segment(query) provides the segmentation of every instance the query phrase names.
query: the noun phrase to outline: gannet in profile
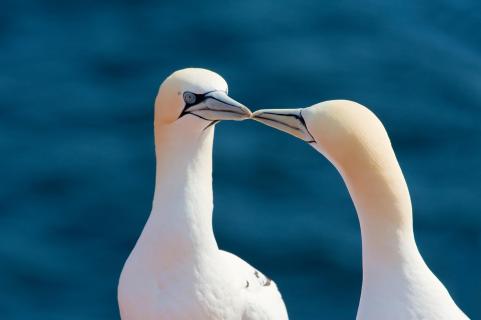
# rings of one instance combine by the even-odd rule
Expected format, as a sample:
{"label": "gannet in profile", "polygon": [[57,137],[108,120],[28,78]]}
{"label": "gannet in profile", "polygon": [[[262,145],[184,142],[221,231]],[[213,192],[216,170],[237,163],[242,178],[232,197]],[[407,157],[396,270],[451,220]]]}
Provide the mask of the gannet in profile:
{"label": "gannet in profile", "polygon": [[363,278],[361,295],[357,315],[357,320],[454,320],[467,319],[466,315],[459,309],[443,285],[429,269],[418,250],[413,233],[412,211],[410,197],[406,183],[387,134],[382,124],[373,113],[361,105],[350,101],[338,100],[323,102],[304,109],[271,109],[254,112],[253,119],[293,135],[307,142],[323,155],[335,166],[342,176],[354,203],[361,227]]}
{"label": "gannet in profile", "polygon": [[213,198],[212,191],[212,152],[215,123],[221,120],[242,120],[252,116],[248,108],[228,97],[226,81],[216,73],[203,69],[184,69],[174,73],[161,84],[155,103],[156,180],[152,211],[142,232],[121,273],[118,289],[118,299],[122,320],[201,320],[205,319],[260,320],[287,320],[287,313],[281,296],[273,282],[237,256],[219,249],[214,236],[212,225]]}

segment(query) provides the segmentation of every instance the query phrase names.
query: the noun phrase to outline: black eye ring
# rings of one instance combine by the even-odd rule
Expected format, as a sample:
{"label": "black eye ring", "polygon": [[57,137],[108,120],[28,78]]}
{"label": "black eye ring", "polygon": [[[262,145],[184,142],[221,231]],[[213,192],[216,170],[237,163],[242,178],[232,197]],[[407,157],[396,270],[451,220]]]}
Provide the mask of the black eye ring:
{"label": "black eye ring", "polygon": [[183,95],[184,102],[189,105],[196,103],[197,98],[195,94],[191,92],[184,92]]}

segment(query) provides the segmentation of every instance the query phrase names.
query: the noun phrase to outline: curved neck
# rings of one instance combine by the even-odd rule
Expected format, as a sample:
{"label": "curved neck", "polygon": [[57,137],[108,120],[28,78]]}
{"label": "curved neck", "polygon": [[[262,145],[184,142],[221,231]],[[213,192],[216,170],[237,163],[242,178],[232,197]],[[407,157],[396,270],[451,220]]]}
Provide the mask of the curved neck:
{"label": "curved neck", "polygon": [[369,274],[376,276],[399,268],[420,258],[415,242],[413,231],[411,202],[408,188],[397,160],[392,149],[389,144],[389,148],[376,158],[365,158],[361,157],[352,161],[346,161],[349,165],[339,166],[338,168],[348,188],[356,209],[361,227],[363,269],[364,279]]}
{"label": "curved neck", "polygon": [[212,152],[214,132],[213,126],[203,131],[197,129],[198,124],[189,117],[186,118],[169,126],[156,126],[155,131],[156,157],[156,176],[154,197],[152,211],[141,236],[142,240],[149,243],[151,250],[156,251],[149,254],[158,257],[169,257],[169,261],[162,261],[164,268],[178,264],[184,261],[197,261],[218,248],[214,237],[212,225],[213,198],[212,191]]}

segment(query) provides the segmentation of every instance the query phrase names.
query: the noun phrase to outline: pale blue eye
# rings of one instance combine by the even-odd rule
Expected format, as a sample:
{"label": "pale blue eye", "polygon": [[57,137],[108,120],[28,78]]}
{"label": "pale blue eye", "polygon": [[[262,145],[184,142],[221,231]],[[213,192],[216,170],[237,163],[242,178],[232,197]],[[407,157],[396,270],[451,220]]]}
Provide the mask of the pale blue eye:
{"label": "pale blue eye", "polygon": [[184,92],[183,97],[184,100],[186,104],[194,104],[196,101],[196,95],[194,93],[188,92]]}

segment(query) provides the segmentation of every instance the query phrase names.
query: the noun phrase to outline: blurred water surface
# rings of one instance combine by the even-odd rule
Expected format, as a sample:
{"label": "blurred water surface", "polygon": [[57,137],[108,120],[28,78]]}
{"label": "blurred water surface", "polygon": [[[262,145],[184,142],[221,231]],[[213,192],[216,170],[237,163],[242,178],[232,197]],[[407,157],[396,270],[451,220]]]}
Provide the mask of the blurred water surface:
{"label": "blurred water surface", "polygon": [[[359,101],[374,110],[386,125],[411,190],[417,239],[422,254],[457,302],[474,319],[481,319],[480,295],[481,289],[481,170],[481,3],[475,0],[426,2],[410,1],[216,1],[30,1],[3,0],[0,6],[0,319],[118,319],[116,288],[119,273],[149,214],[154,184],[153,100],[161,80],[177,68],[196,66],[214,69],[228,80],[231,95],[254,109],[262,107],[302,107],[327,99],[343,98]],[[217,125],[214,155],[215,229],[219,245],[254,264],[279,284],[292,319],[354,319],[361,287],[360,233],[357,218],[346,189],[334,168],[314,150],[291,137],[248,120],[241,123],[227,122]]]}

